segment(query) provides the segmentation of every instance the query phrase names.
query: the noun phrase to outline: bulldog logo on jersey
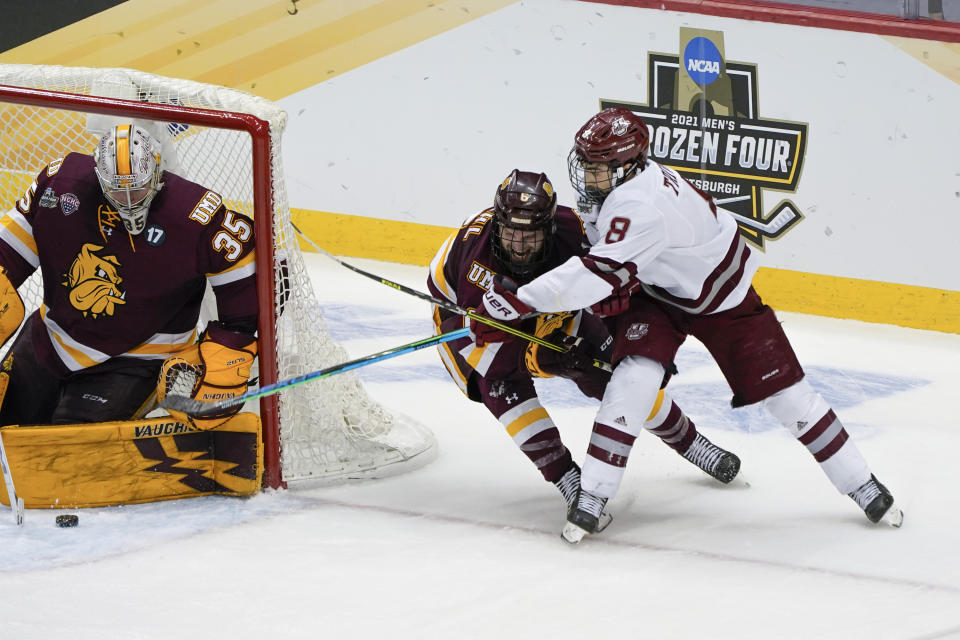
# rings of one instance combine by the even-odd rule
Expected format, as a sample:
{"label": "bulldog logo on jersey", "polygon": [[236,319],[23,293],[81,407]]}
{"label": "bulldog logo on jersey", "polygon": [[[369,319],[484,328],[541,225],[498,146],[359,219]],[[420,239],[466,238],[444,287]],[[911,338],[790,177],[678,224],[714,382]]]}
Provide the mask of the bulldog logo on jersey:
{"label": "bulldog logo on jersey", "polygon": [[680,28],[678,54],[648,53],[648,105],[619,100],[601,99],[601,108],[620,107],[632,110],[644,119],[650,129],[650,158],[680,173],[696,187],[713,197],[717,205],[732,213],[740,225],[741,236],[762,250],[765,240],[776,240],[804,218],[791,200],[782,200],[770,211],[765,211],[762,202],[763,188],[796,193],[804,163],[808,124],[759,118],[759,75],[757,65],[726,60],[723,32],[688,28]]}
{"label": "bulldog logo on jersey", "polygon": [[105,248],[91,243],[85,243],[72,263],[62,283],[69,291],[69,300],[73,307],[82,312],[85,317],[97,318],[103,315],[113,316],[117,305],[125,305],[125,294],[118,286],[123,280],[119,273],[120,263],[114,255],[101,256],[95,253]]}

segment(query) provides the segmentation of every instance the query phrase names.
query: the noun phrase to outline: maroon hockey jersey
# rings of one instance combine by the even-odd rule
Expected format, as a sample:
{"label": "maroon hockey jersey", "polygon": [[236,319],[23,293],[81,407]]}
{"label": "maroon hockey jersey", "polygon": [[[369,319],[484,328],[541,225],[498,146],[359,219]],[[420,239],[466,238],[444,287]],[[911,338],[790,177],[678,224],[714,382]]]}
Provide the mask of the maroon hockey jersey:
{"label": "maroon hockey jersey", "polygon": [[[442,344],[438,349],[442,360],[450,375],[468,397],[483,404],[495,416],[518,447],[537,467],[547,481],[556,481],[571,466],[572,460],[551,417],[540,402],[527,361],[528,342],[521,340],[488,344],[479,348],[470,337]],[[430,266],[428,286],[432,294],[470,309],[479,307],[484,293],[502,267],[492,252],[493,212],[488,209],[470,219],[442,245]],[[569,314],[547,314],[523,321],[519,327],[526,332],[548,335],[554,325],[568,333],[580,335],[590,344],[608,343],[606,326],[600,319],[589,313],[578,312]],[[550,269],[574,256],[586,255],[588,248],[581,221],[573,211],[565,207],[558,207],[556,214],[557,227],[551,253],[542,269]],[[571,378],[585,395],[600,399],[609,379],[609,373],[591,366],[588,371],[574,370],[552,371],[557,375]],[[438,332],[447,332],[463,326],[465,318],[435,307],[434,318]],[[539,375],[539,367],[531,367]]]}
{"label": "maroon hockey jersey", "polygon": [[248,217],[226,208],[219,194],[168,172],[163,173],[164,185],[151,204],[144,232],[135,236],[127,233],[117,212],[109,207],[96,178],[92,156],[72,153],[46,167],[15,206],[0,221],[0,266],[6,267],[10,280],[18,287],[39,267],[43,278],[43,305],[37,310],[47,334],[36,342],[39,358],[57,370],[79,371],[119,356],[161,360],[193,343],[207,281],[216,295],[219,319],[225,326],[252,333],[255,329],[257,313],[253,224]]}
{"label": "maroon hockey jersey", "polygon": [[[459,306],[473,310],[480,306],[484,292],[489,288],[495,275],[504,271],[493,252],[494,216],[492,209],[488,209],[467,220],[459,230],[444,242],[431,263],[427,285],[432,295],[449,300]],[[440,345],[441,356],[451,375],[466,394],[470,395],[470,378],[476,373],[491,380],[530,376],[523,360],[527,344],[523,341],[490,344],[478,348],[469,337]],[[564,262],[571,257],[585,255],[590,248],[580,219],[570,208],[559,206],[556,213],[556,231],[551,252],[542,270],[548,270]],[[439,331],[451,331],[463,325],[464,318],[435,307],[434,320]],[[529,333],[536,333],[538,318],[524,320],[519,329]],[[578,324],[583,314],[577,314],[571,322]],[[597,331],[605,331],[605,327],[597,320]]]}

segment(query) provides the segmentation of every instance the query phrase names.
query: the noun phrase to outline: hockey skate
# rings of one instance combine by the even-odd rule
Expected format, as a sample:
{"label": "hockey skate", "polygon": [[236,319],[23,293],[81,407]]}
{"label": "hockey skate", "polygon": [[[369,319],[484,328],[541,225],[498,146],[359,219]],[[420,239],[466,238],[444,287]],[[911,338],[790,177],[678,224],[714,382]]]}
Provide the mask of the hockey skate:
{"label": "hockey skate", "polygon": [[580,488],[580,482],[581,472],[579,467],[576,463],[572,463],[570,468],[564,474],[561,478],[553,482],[561,493],[565,501],[568,512],[575,503],[577,498],[577,494]]}
{"label": "hockey skate", "polygon": [[580,489],[577,493],[576,503],[569,508],[567,520],[561,534],[562,539],[571,544],[578,544],[585,535],[602,532],[612,521],[612,515],[603,511],[608,499],[600,497]]}
{"label": "hockey skate", "polygon": [[725,484],[729,483],[737,476],[740,466],[740,459],[734,454],[715,445],[708,439],[698,432],[693,442],[681,456],[686,459],[712,477]]}
{"label": "hockey skate", "polygon": [[893,496],[886,487],[877,480],[872,473],[870,479],[854,491],[848,494],[864,511],[869,520],[874,523],[882,522],[891,526],[899,528],[902,524],[903,518],[903,511],[894,504]]}

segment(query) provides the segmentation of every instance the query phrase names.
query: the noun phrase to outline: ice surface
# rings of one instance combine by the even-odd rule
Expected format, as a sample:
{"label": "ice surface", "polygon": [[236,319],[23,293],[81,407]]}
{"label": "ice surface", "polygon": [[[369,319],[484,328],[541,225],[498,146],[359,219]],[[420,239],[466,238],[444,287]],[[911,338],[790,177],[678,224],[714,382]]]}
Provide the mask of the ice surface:
{"label": "ice surface", "polygon": [[[704,433],[742,458],[741,478],[725,487],[707,477],[647,433],[638,438],[621,491],[608,505],[615,519],[606,531],[572,548],[558,538],[564,519],[562,499],[517,449],[496,421],[449,382],[434,350],[413,353],[357,370],[373,394],[389,408],[414,416],[434,430],[440,446],[437,460],[414,472],[384,480],[265,493],[250,499],[209,498],[81,511],[78,528],[57,529],[53,512],[27,509],[25,526],[16,529],[7,511],[0,512],[0,639],[28,639],[245,638],[737,638],[923,639],[960,637],[960,505],[955,468],[960,442],[955,403],[960,375],[960,336],[783,313],[781,319],[814,385],[831,403],[876,472],[906,512],[902,530],[870,524],[849,498],[837,494],[805,449],[757,408],[729,410],[729,391],[705,351],[694,341],[682,348],[671,391]],[[429,305],[352,273],[325,258],[308,258],[330,329],[354,358],[430,335]],[[595,406],[562,380],[540,385],[546,402],[577,460],[583,457]],[[352,259],[360,267],[424,291],[426,268]]]}

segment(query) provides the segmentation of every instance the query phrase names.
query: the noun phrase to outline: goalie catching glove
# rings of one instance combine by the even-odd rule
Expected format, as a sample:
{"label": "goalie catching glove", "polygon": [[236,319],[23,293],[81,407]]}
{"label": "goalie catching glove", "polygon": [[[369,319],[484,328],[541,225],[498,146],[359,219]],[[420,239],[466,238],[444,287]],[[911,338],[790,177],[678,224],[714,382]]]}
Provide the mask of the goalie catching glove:
{"label": "goalie catching glove", "polygon": [[[167,358],[161,369],[157,392],[160,403],[169,395],[185,396],[201,401],[209,402],[220,401],[245,394],[250,384],[251,367],[258,352],[257,342],[248,335],[231,332],[215,324],[211,323],[201,340],[187,349]],[[221,412],[202,418],[193,418],[181,412],[170,410],[170,415],[178,421],[204,429],[214,428],[241,410],[242,403],[225,408]]]}

